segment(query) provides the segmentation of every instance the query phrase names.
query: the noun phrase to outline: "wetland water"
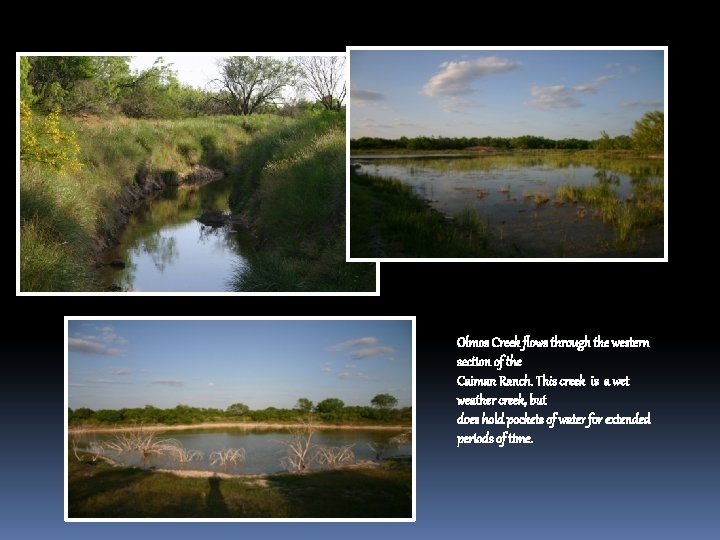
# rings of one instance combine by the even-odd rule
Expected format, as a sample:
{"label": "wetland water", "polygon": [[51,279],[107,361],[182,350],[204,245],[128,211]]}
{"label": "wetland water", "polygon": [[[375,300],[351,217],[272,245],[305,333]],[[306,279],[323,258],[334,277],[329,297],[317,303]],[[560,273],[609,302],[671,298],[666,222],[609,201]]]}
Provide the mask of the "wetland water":
{"label": "wetland water", "polygon": [[[461,156],[457,155],[445,156],[359,155],[351,157],[351,163],[359,165],[362,172],[379,176],[395,178],[411,186],[414,192],[446,216],[453,217],[468,208],[474,209],[488,226],[491,245],[500,252],[500,256],[515,257],[664,257],[664,235],[662,213],[664,194],[663,161],[631,158],[613,158],[547,154],[537,155]],[[559,196],[558,189],[563,186],[571,186],[603,194],[604,205]],[[643,215],[628,226],[626,216],[637,209]],[[617,227],[623,215],[625,230]],[[650,207],[655,214],[652,218],[646,216]]]}
{"label": "wetland water", "polygon": [[118,260],[125,262],[125,268],[102,267],[99,271],[101,281],[107,287],[119,288],[124,291],[232,291],[232,278],[247,265],[242,253],[251,249],[252,242],[248,233],[237,226],[226,225],[215,227],[205,226],[195,219],[205,211],[228,212],[229,179],[197,186],[166,187],[158,197],[146,202],[131,215],[119,238],[119,243],[104,253],[103,259],[107,261]]}
{"label": "wetland water", "polygon": [[[285,455],[287,450],[281,442],[291,440],[287,430],[259,429],[220,428],[214,429],[171,431],[157,434],[158,439],[172,438],[179,441],[185,449],[203,451],[202,459],[182,464],[167,457],[159,456],[144,457],[136,452],[106,455],[127,466],[166,468],[185,470],[207,470],[240,474],[272,473],[281,471],[280,459]],[[349,429],[327,429],[317,431],[311,440],[315,444],[334,447],[352,445],[356,460],[373,460],[376,456],[367,443],[386,443],[390,438],[404,431]],[[210,464],[209,453],[225,448],[245,448],[246,460],[238,465],[216,466]],[[111,433],[88,433],[79,435],[69,435],[81,449],[88,447],[91,442],[112,439],[115,435]],[[408,443],[397,447],[388,448],[383,454],[383,458],[399,455],[412,455],[412,444]]]}

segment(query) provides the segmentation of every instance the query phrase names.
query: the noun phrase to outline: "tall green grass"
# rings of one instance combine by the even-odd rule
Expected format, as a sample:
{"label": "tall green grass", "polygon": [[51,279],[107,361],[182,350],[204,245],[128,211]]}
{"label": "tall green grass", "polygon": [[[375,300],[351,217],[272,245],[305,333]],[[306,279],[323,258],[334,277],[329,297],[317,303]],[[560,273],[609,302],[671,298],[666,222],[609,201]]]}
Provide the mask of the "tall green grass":
{"label": "tall green grass", "polygon": [[235,172],[236,180],[231,199],[232,210],[247,216],[253,230],[259,238],[260,248],[248,255],[249,265],[238,270],[233,286],[239,291],[374,291],[375,287],[374,263],[345,263],[345,113],[325,112],[309,114],[258,135],[241,150]]}
{"label": "tall green grass", "polygon": [[20,220],[21,234],[20,287],[21,291],[76,291],[96,289],[91,269],[93,249],[101,237],[112,233],[117,226],[117,203],[123,188],[135,182],[138,174],[161,175],[165,178],[176,177],[198,164],[227,170],[237,160],[240,148],[251,140],[251,133],[259,133],[276,125],[287,123],[286,119],[263,115],[246,118],[232,117],[209,117],[172,121],[131,120],[122,118],[92,123],[69,119],[63,121],[62,130],[73,130],[77,133],[83,167],[77,172],[62,174],[38,164],[22,162],[20,170]]}
{"label": "tall green grass", "polygon": [[487,257],[496,255],[489,246],[487,225],[478,215],[474,209],[466,209],[453,219],[447,219],[414,194],[409,186],[395,179],[382,178],[352,171],[351,177],[351,257]]}

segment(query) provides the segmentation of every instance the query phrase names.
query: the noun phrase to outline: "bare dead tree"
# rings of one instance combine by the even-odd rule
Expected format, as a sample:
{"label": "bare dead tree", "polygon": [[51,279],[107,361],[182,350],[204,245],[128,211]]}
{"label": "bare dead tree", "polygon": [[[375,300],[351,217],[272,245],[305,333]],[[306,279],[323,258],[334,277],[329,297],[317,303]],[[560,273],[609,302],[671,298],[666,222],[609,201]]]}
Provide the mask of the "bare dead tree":
{"label": "bare dead tree", "polygon": [[380,461],[384,453],[391,448],[396,448],[411,441],[412,437],[412,432],[405,432],[392,437],[385,442],[374,442],[368,443],[368,447],[375,453],[375,460]]}
{"label": "bare dead tree", "polygon": [[156,432],[136,429],[116,434],[112,439],[98,443],[96,444],[105,451],[110,451],[119,454],[123,453],[138,452],[145,457],[153,455],[160,455],[176,452],[178,448],[182,448],[181,443],[175,439],[159,439]]}
{"label": "bare dead tree", "polygon": [[219,451],[213,451],[209,457],[211,465],[215,466],[216,465],[224,466],[232,464],[235,465],[245,461],[245,457],[246,453],[244,448],[227,448]]}
{"label": "bare dead tree", "polygon": [[298,66],[302,79],[301,87],[308,90],[316,100],[320,101],[327,110],[340,110],[346,94],[345,56],[301,56],[294,59]]}
{"label": "bare dead tree", "polygon": [[340,465],[352,463],[355,461],[355,456],[352,450],[352,445],[348,445],[341,447],[336,447],[316,446],[316,458],[319,464],[334,469]]}
{"label": "bare dead tree", "polygon": [[73,437],[71,440],[73,452],[77,461],[79,462],[84,460],[79,456],[78,451],[77,444],[77,440]]}
{"label": "bare dead tree", "polygon": [[312,442],[312,438],[315,432],[315,428],[311,425],[309,421],[304,421],[299,424],[288,429],[291,435],[290,441],[280,441],[286,448],[286,455],[280,461],[281,464],[287,471],[298,472],[306,471],[309,467],[316,459],[315,447]]}
{"label": "bare dead tree", "polygon": [[189,449],[184,448],[179,441],[174,441],[175,444],[167,444],[162,450],[167,453],[175,460],[181,463],[189,463],[195,460],[203,460],[204,454],[202,451]]}
{"label": "bare dead tree", "polygon": [[92,457],[92,461],[95,462],[100,458],[104,458],[103,457],[105,450],[101,443],[96,442],[98,441],[94,441],[90,443],[89,448],[93,455]]}

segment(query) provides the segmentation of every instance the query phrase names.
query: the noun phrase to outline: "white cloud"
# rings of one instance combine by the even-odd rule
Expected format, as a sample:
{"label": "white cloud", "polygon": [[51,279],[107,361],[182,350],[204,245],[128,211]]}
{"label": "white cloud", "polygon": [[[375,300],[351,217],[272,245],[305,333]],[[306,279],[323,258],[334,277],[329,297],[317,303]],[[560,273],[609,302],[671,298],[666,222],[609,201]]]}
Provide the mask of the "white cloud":
{"label": "white cloud", "polygon": [[373,337],[363,337],[355,339],[335,344],[327,348],[331,351],[337,351],[350,348],[359,345],[372,345],[378,342],[377,338]]}
{"label": "white cloud", "polygon": [[184,382],[179,380],[154,380],[149,382],[151,383],[149,384],[156,385],[160,385],[176,387],[184,386]]}
{"label": "white cloud", "polygon": [[216,384],[212,382],[211,382],[207,384],[208,387],[212,387],[216,386]]}
{"label": "white cloud", "polygon": [[330,372],[332,371],[331,366],[333,365],[329,362],[326,362],[320,369],[321,372]]}
{"label": "white cloud", "polygon": [[570,87],[563,85],[541,86],[535,84],[531,85],[530,92],[534,99],[524,103],[529,106],[541,109],[564,108],[574,108],[584,106],[575,96],[577,94],[596,94],[603,85],[617,77],[610,75],[598,77],[589,83]]}
{"label": "white cloud", "polygon": [[351,357],[355,359],[360,359],[373,357],[386,355],[386,354],[395,352],[394,348],[383,346],[378,346],[378,347],[363,349],[358,350],[351,353]]}
{"label": "white cloud", "polygon": [[534,99],[525,103],[530,106],[543,109],[556,108],[564,108],[579,107],[583,105],[572,96],[572,91],[563,85],[548,86],[544,87],[536,85],[531,85],[531,94]]}
{"label": "white cloud", "polygon": [[133,371],[129,369],[125,368],[110,368],[109,372],[114,375],[128,375],[133,373]]}
{"label": "white cloud", "polygon": [[431,78],[423,87],[422,93],[429,96],[455,96],[473,93],[477,91],[470,85],[476,80],[489,75],[511,71],[519,68],[520,63],[494,56],[477,58],[470,60],[444,62],[440,66],[442,70]]}
{"label": "white cloud", "polygon": [[600,87],[609,81],[616,79],[616,76],[609,75],[611,76],[602,76],[598,77],[591,82],[587,84],[583,85],[577,85],[573,87],[573,90],[577,92],[593,94],[597,93]]}
{"label": "white cloud", "polygon": [[86,354],[111,355],[118,355],[124,352],[120,349],[116,348],[108,348],[107,345],[90,339],[80,338],[68,338],[68,352],[76,352]]}
{"label": "white cloud", "polygon": [[633,65],[629,65],[628,67],[627,65],[627,71],[631,73],[635,73],[639,72],[639,68]]}
{"label": "white cloud", "polygon": [[[78,352],[86,354],[113,355],[119,355],[125,352],[116,346],[119,344],[127,344],[127,340],[123,337],[117,335],[114,331],[112,327],[106,326],[94,328],[100,333],[97,335],[88,335],[77,333],[72,337],[68,337],[68,350],[72,352]],[[111,347],[114,343],[115,347]]]}

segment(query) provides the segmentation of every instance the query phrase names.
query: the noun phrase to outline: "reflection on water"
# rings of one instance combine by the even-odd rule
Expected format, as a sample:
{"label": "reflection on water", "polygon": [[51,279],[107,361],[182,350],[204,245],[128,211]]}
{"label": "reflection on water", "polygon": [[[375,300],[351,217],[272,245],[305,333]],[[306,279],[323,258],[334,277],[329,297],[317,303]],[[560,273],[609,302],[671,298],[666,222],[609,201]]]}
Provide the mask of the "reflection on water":
{"label": "reflection on water", "polygon": [[222,291],[231,290],[229,283],[234,271],[246,265],[240,251],[252,249],[249,235],[230,226],[214,227],[206,226],[194,219],[205,211],[216,210],[228,212],[229,181],[221,181],[198,186],[168,187],[155,199],[146,203],[132,214],[120,237],[120,242],[103,256],[105,260],[122,260],[126,266],[120,270],[105,266],[101,271],[101,278],[106,286],[118,286],[124,291]]}
{"label": "reflection on water", "polygon": [[[287,431],[266,430],[217,429],[219,430],[193,430],[163,433],[157,437],[177,439],[185,449],[202,452],[202,458],[188,463],[180,463],[167,457],[150,456],[144,457],[139,452],[107,455],[126,465],[133,466],[216,471],[252,474],[277,472],[281,470],[280,460],[288,450],[282,443],[289,440],[290,436]],[[375,454],[368,444],[385,445],[390,438],[403,432],[386,430],[318,430],[311,439],[314,444],[330,447],[340,447],[351,444],[356,460],[374,460]],[[211,453],[226,448],[245,448],[246,460],[240,464],[223,466],[211,465],[209,457]],[[74,437],[79,448],[88,448],[92,442],[113,439],[113,434],[80,434]],[[412,455],[412,444],[408,443],[397,447],[388,447],[383,453],[383,459],[394,456]]]}
{"label": "reflection on water", "polygon": [[[475,209],[488,224],[492,243],[505,257],[624,257],[629,256],[662,257],[664,250],[663,225],[635,229],[623,242],[619,242],[616,227],[597,210],[583,201],[561,200],[556,191],[563,185],[590,187],[613,197],[619,210],[624,204],[640,200],[664,200],[663,161],[635,159],[586,158],[563,154],[538,155],[510,155],[456,158],[449,156],[425,158],[397,156],[360,156],[351,158],[352,163],[359,165],[362,172],[397,179],[411,186],[414,192],[448,217],[454,217],[468,208]],[[607,208],[604,215],[613,214]]]}

